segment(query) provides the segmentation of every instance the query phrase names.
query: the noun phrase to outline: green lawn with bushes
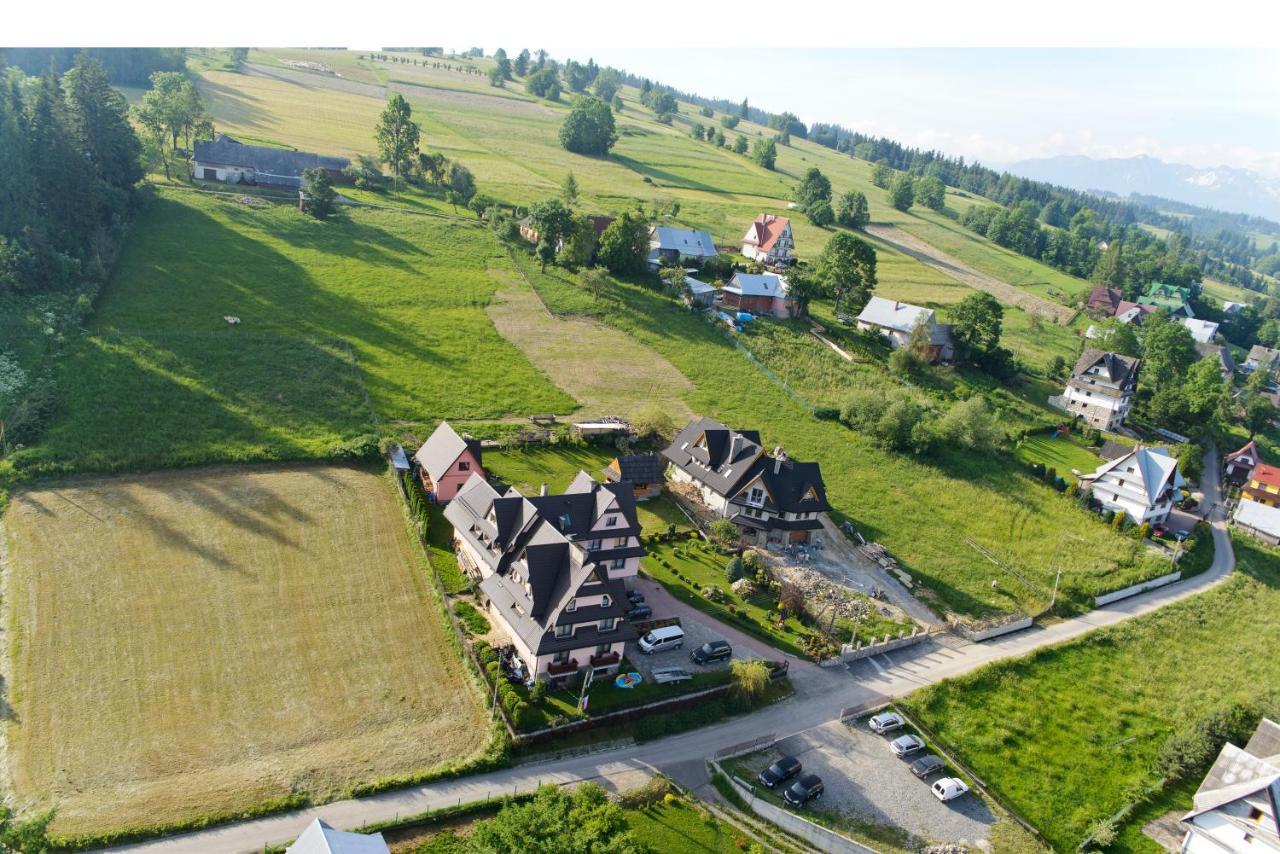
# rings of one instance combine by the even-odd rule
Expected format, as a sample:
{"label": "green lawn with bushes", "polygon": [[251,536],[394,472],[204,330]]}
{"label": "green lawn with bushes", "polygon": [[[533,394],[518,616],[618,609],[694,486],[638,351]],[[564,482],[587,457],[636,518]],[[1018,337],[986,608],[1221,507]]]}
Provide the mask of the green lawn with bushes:
{"label": "green lawn with bushes", "polygon": [[1251,716],[1280,711],[1280,626],[1273,617],[1280,605],[1280,551],[1235,536],[1237,571],[1218,587],[1115,626],[921,690],[904,702],[930,733],[965,762],[1022,816],[1034,823],[1057,850],[1072,850],[1101,823],[1156,786],[1167,776],[1196,778],[1221,747],[1220,733],[1249,728],[1235,720],[1238,703],[1252,710]]}
{"label": "green lawn with bushes", "polygon": [[1037,464],[1047,469],[1054,468],[1055,475],[1074,483],[1079,481],[1072,473],[1073,468],[1084,474],[1092,473],[1103,461],[1078,435],[1070,433],[1054,438],[1054,431],[1031,434],[1018,443],[1015,450],[1016,458],[1029,466]]}

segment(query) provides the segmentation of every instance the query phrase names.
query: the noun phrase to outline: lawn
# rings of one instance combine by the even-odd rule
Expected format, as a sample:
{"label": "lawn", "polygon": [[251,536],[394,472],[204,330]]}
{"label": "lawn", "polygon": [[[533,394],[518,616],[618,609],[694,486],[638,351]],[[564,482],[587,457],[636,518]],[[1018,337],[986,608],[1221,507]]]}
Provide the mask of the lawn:
{"label": "lawn", "polygon": [[654,852],[688,852],[692,854],[738,854],[754,841],[751,836],[741,833],[736,827],[720,821],[690,801],[677,796],[670,802],[661,801],[639,809],[626,810],[626,819],[637,839]]}
{"label": "lawn", "polygon": [[1042,432],[1028,436],[1018,444],[1015,454],[1018,459],[1029,464],[1037,463],[1048,468],[1054,468],[1059,476],[1073,482],[1079,480],[1072,475],[1073,469],[1088,474],[1104,462],[1091,448],[1086,447],[1076,435],[1068,434],[1054,439],[1054,434]]}
{"label": "lawn", "polygon": [[464,760],[486,747],[489,732],[479,697],[446,635],[417,545],[411,540],[388,478],[355,467],[197,469],[176,473],[49,483],[16,493],[5,516],[12,716],[6,732],[13,792],[24,808],[58,808],[52,831],[61,836],[157,827],[246,809],[287,795],[332,799],[357,784]]}
{"label": "lawn", "polygon": [[[607,445],[592,444],[574,445],[561,445],[534,447],[508,451],[487,451],[484,456],[485,468],[490,475],[515,488],[524,495],[537,495],[544,483],[552,493],[565,491],[579,471],[585,471],[597,480],[603,480],[602,469],[618,454],[617,450]],[[688,518],[670,498],[664,494],[658,497],[636,502],[637,514],[644,535],[665,533],[673,523],[680,530],[691,530],[693,526]]]}
{"label": "lawn", "polygon": [[1085,836],[1091,824],[1116,812],[1136,789],[1155,782],[1151,764],[1168,736],[1212,711],[1236,701],[1274,706],[1280,699],[1280,659],[1274,655],[1280,636],[1274,616],[1280,604],[1280,553],[1239,537],[1233,539],[1238,561],[1237,572],[1217,588],[1143,616],[1022,658],[1006,661],[920,691],[906,700],[908,709],[1026,819],[1037,825],[1056,850],[1072,850]]}
{"label": "lawn", "polygon": [[357,453],[375,442],[382,424],[433,426],[440,418],[479,418],[574,410],[576,403],[497,332],[484,311],[498,285],[486,271],[491,264],[510,263],[488,233],[471,224],[394,212],[356,210],[330,222],[315,222],[287,206],[255,207],[189,191],[163,190],[140,216],[117,270],[98,303],[89,334],[70,343],[56,370],[64,413],[40,446],[17,455],[18,466],[41,470],[111,470],[238,460],[329,458]]}

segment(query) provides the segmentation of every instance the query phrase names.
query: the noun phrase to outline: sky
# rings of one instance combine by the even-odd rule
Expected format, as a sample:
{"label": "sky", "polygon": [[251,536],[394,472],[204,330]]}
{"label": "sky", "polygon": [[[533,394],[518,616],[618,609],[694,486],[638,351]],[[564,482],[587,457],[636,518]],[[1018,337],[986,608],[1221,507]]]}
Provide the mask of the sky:
{"label": "sky", "polygon": [[749,102],[774,113],[789,110],[806,122],[823,121],[1002,167],[1027,158],[1080,154],[1096,157],[1126,157],[1144,154],[1196,166],[1236,166],[1280,178],[1280,51],[1181,49],[662,49],[658,48],[549,48],[553,56],[594,59],[698,94]]}

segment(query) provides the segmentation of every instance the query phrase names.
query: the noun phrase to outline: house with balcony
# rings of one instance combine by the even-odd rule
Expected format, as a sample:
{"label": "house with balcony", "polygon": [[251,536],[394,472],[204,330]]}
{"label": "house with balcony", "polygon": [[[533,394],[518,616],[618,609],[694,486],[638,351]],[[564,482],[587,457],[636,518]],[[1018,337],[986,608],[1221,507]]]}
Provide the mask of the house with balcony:
{"label": "house with balcony", "polygon": [[1193,797],[1193,809],[1180,819],[1186,830],[1180,851],[1189,854],[1280,854],[1280,724],[1264,717],[1243,749],[1229,742],[1223,746],[1216,760]]}
{"label": "house with balcony", "polygon": [[756,430],[736,431],[710,418],[698,418],[685,427],[662,454],[668,463],[668,473],[672,482],[693,487],[706,507],[735,524],[746,542],[775,547],[795,543],[809,543],[815,531],[822,529],[822,515],[830,510],[819,465],[792,460],[780,446],[771,454],[766,453]]}
{"label": "house with balcony", "polygon": [[1261,460],[1259,451],[1255,442],[1251,440],[1239,449],[1224,456],[1224,472],[1229,482],[1237,486],[1241,486],[1248,482],[1252,473]]}
{"label": "house with balcony", "polygon": [[617,672],[625,644],[636,633],[622,617],[627,609],[626,582],[637,574],[643,553],[634,497],[630,484],[597,482],[581,471],[563,494],[524,496],[512,487],[502,491],[477,476],[470,478],[444,512],[454,531],[454,545],[461,568],[477,582],[482,604],[533,676],[559,682],[589,668],[602,677]]}
{"label": "house with balcony", "polygon": [[743,238],[741,251],[744,256],[769,266],[785,265],[794,261],[794,241],[790,223],[788,218],[770,214],[761,213],[750,225]]}
{"label": "house with balcony", "polygon": [[1080,476],[1081,488],[1090,490],[1094,499],[1107,511],[1122,512],[1135,524],[1163,524],[1180,496],[1178,491],[1186,484],[1177,467],[1177,460],[1163,447],[1133,449],[1130,453],[1103,464],[1091,474]]}
{"label": "house with balcony", "polygon": [[1084,351],[1074,367],[1063,394],[1049,399],[1050,404],[1059,408],[1099,429],[1114,430],[1123,424],[1130,410],[1136,389],[1140,359],[1090,348]]}
{"label": "house with balcony", "polygon": [[1259,462],[1251,470],[1241,490],[1241,497],[1272,507],[1280,507],[1280,468]]}
{"label": "house with balcony", "polygon": [[461,437],[447,421],[442,421],[424,444],[416,452],[413,459],[418,468],[423,487],[432,500],[442,503],[450,501],[473,474],[483,479],[486,475],[482,465],[482,450],[479,440]]}

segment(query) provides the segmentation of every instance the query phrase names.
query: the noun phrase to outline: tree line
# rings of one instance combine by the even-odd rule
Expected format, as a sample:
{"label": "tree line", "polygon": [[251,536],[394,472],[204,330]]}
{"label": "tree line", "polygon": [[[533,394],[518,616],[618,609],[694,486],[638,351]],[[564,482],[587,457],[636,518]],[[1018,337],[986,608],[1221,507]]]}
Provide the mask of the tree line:
{"label": "tree line", "polygon": [[185,51],[179,48],[6,48],[0,51],[0,67],[8,64],[19,68],[28,75],[39,76],[51,70],[60,75],[74,67],[82,53],[98,62],[114,85],[146,86],[154,73],[161,71],[184,71],[186,67]]}

